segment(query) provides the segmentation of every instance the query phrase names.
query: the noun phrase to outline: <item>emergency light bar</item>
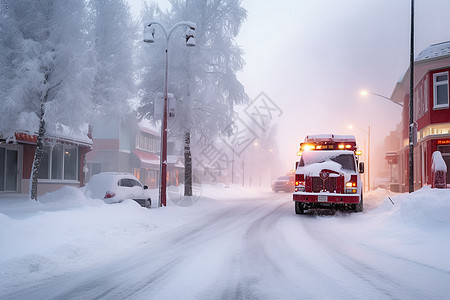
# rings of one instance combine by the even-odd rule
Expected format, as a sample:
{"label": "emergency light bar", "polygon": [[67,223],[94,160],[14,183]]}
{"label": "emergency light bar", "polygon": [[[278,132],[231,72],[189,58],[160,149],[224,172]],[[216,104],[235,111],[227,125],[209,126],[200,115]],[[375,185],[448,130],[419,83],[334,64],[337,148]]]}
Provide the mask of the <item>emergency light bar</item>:
{"label": "emergency light bar", "polygon": [[357,149],[356,143],[350,143],[342,144],[344,143],[324,142],[317,142],[315,143],[301,143],[300,146],[300,151],[324,150],[345,150],[356,151]]}
{"label": "emergency light bar", "polygon": [[352,135],[343,135],[326,134],[322,135],[308,135],[305,139],[305,143],[300,143],[300,150],[297,155],[301,155],[301,152],[305,151],[320,150],[344,150],[357,151],[356,138]]}

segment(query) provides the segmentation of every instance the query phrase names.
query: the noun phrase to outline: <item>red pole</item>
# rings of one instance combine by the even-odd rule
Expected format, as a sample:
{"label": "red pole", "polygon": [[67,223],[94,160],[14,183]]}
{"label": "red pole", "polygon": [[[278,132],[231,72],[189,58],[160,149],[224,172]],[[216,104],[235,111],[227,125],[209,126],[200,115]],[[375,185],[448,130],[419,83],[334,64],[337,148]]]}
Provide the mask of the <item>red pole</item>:
{"label": "red pole", "polygon": [[161,181],[160,192],[161,206],[166,206],[166,199],[167,177],[167,122],[168,92],[168,35],[166,41],[166,45],[165,54],[166,58],[165,71],[165,80],[164,103],[164,107],[162,127],[162,142],[161,149],[162,147],[161,160]]}

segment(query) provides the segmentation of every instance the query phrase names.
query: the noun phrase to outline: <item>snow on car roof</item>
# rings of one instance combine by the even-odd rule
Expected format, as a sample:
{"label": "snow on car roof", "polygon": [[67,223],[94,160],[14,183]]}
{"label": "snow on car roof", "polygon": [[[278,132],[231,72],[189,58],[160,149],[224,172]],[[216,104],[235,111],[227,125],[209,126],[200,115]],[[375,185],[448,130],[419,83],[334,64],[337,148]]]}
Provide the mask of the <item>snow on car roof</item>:
{"label": "snow on car roof", "polygon": [[110,190],[117,185],[119,179],[126,177],[127,178],[131,178],[136,179],[134,175],[130,173],[122,172],[102,172],[92,176],[86,186],[85,195],[89,197],[94,198],[103,199],[105,195],[106,191]]}

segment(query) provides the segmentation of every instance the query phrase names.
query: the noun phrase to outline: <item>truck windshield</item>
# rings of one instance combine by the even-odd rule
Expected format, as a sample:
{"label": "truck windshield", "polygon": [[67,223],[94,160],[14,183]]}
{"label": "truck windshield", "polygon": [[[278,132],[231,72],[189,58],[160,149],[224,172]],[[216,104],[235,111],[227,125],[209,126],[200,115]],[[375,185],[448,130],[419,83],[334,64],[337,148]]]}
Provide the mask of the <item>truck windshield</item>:
{"label": "truck windshield", "polygon": [[300,168],[314,163],[321,163],[327,161],[332,161],[337,163],[341,165],[342,169],[354,171],[356,170],[354,157],[352,153],[336,154],[331,151],[313,151],[309,152],[304,152],[301,157],[299,164]]}

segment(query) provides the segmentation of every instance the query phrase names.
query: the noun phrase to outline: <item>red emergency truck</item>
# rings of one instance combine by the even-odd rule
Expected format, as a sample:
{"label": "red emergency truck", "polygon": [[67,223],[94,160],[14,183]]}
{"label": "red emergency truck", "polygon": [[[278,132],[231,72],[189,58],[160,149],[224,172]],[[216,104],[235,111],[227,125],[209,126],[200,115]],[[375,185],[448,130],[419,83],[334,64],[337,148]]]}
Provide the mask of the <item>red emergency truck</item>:
{"label": "red emergency truck", "polygon": [[300,144],[300,160],[296,163],[295,180],[295,190],[293,194],[293,198],[295,205],[295,212],[302,215],[306,210],[318,208],[323,208],[345,210],[357,212],[362,212],[363,208],[363,185],[360,174],[364,172],[364,163],[359,161],[359,157],[360,153],[357,149],[356,140],[354,136],[350,135],[343,135],[326,134],[322,135],[308,135],[303,143]]}

